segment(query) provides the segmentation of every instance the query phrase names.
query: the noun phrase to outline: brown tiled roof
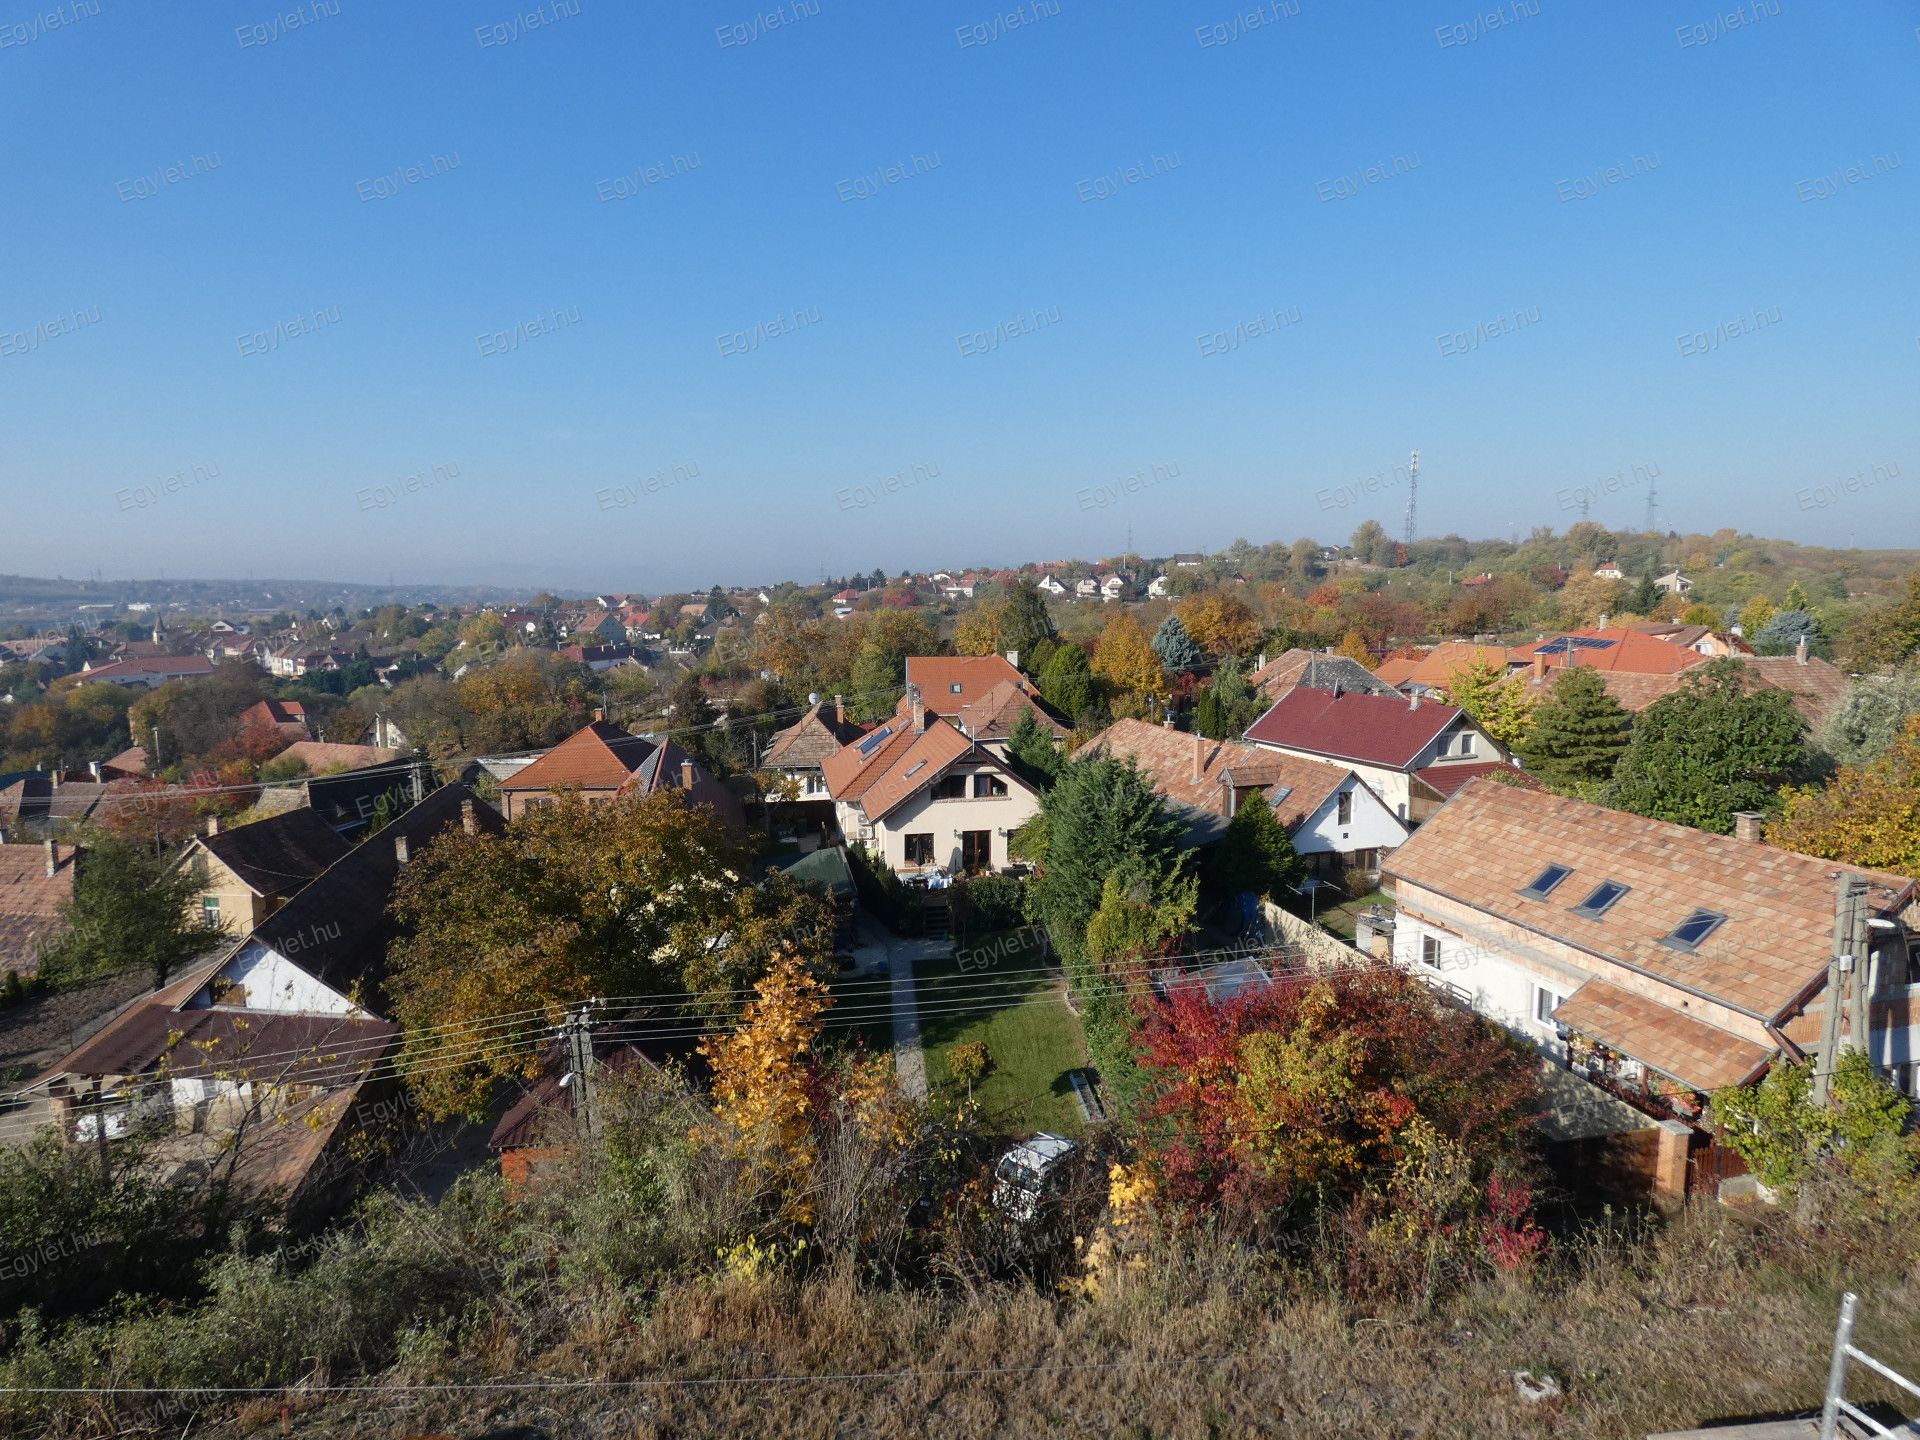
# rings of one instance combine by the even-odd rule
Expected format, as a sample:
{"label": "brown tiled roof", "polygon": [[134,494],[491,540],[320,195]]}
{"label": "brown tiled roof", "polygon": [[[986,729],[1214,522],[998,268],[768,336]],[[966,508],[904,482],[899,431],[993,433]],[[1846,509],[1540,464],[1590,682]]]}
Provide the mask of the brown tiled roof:
{"label": "brown tiled roof", "polygon": [[150,675],[185,676],[210,674],[215,665],[203,655],[187,656],[150,656],[125,659],[92,668],[84,672],[81,678],[83,683],[125,677]]}
{"label": "brown tiled roof", "polygon": [[[1898,910],[1917,887],[1906,877],[1857,869],[1763,844],[1644,818],[1549,794],[1482,780],[1468,783],[1388,859],[1384,873],[1770,1023],[1787,1012],[1824,971],[1831,944],[1835,872],[1846,870],[1869,880],[1869,902],[1876,912]],[[1727,920],[1694,951],[1680,950],[1662,942],[1697,908],[1721,913]],[[1575,914],[1572,909],[1606,879],[1630,889],[1598,920]],[[1551,863],[1572,871],[1543,901],[1519,894]]]}
{"label": "brown tiled roof", "polygon": [[1069,728],[1034,695],[1024,682],[1002,680],[951,716],[968,734],[979,740],[1003,739],[1010,735],[1022,715],[1031,712],[1043,728],[1064,736]]}
{"label": "brown tiled roof", "polygon": [[1001,655],[908,657],[905,663],[905,683],[920,686],[924,706],[932,713],[950,717],[958,714],[962,708],[977,701],[1002,682],[1023,683],[1021,672]]}
{"label": "brown tiled roof", "polygon": [[49,848],[46,844],[0,844],[0,981],[11,971],[28,980],[37,973],[43,947],[59,937],[65,928],[59,917],[60,908],[71,895],[80,854],[72,845],[55,847],[55,874],[47,875]]}
{"label": "brown tiled roof", "polygon": [[904,751],[913,741],[911,705],[904,697],[893,714],[862,737],[850,742],[822,763],[823,777],[835,801],[857,802],[880,775],[884,774],[891,759]]}
{"label": "brown tiled roof", "polygon": [[318,775],[331,770],[354,769],[391,762],[400,758],[401,751],[387,747],[303,740],[290,744],[274,759],[279,760],[295,758],[303,762],[309,774]]}
{"label": "brown tiled roof", "polygon": [[1553,1013],[1555,1020],[1694,1089],[1709,1091],[1742,1084],[1754,1079],[1768,1064],[1775,1052],[1669,1006],[1597,979],[1587,981]]}
{"label": "brown tiled roof", "polygon": [[1539,781],[1520,768],[1500,761],[1430,765],[1414,772],[1413,776],[1442,797],[1451,797],[1470,780],[1485,775],[1499,775],[1504,782],[1531,789],[1539,789]]}
{"label": "brown tiled roof", "polygon": [[[1101,754],[1133,759],[1161,795],[1178,804],[1222,816],[1229,814],[1227,776],[1236,788],[1252,786],[1267,792],[1277,817],[1290,831],[1312,814],[1353,774],[1346,767],[1228,741],[1216,741],[1134,719],[1119,719],[1076,751],[1076,757]],[[1199,777],[1195,775],[1196,751],[1201,761]],[[1273,799],[1283,789],[1289,793]]]}
{"label": "brown tiled roof", "polygon": [[1462,714],[1455,706],[1430,701],[1414,705],[1406,697],[1338,692],[1307,688],[1303,685],[1287,692],[1247,728],[1246,740],[1308,752],[1325,758],[1403,768]]}
{"label": "brown tiled roof", "polygon": [[538,791],[568,788],[617,791],[655,748],[654,742],[633,735],[604,720],[594,720],[499,785],[501,792]]}
{"label": "brown tiled roof", "polygon": [[340,1016],[280,1013],[224,1007],[179,1008],[156,997],[138,1005],[69,1054],[56,1071],[77,1076],[129,1076],[145,1074],[165,1061],[168,1075],[183,1078],[229,1077],[330,1088],[353,1083],[388,1051],[400,1032],[393,1022]]}
{"label": "brown tiled roof", "polygon": [[347,854],[354,847],[310,808],[302,808],[202,837],[192,842],[223,862],[241,881],[263,897],[290,895]]}
{"label": "brown tiled roof", "polygon": [[[711,806],[727,826],[737,834],[745,832],[745,814],[738,798],[675,741],[670,739],[655,748],[643,759],[617,793],[653,794],[665,790],[685,791],[694,803]],[[689,766],[691,770],[691,785],[686,784]]]}
{"label": "brown tiled roof", "polygon": [[761,763],[764,768],[799,768],[820,766],[829,757],[864,733],[863,727],[851,721],[836,721],[832,707],[815,703],[798,721],[775,734]]}
{"label": "brown tiled roof", "polygon": [[1846,674],[1825,660],[1810,656],[1803,663],[1793,656],[1754,656],[1743,657],[1743,663],[1765,683],[1789,693],[1796,709],[1812,729],[1821,726],[1843,700],[1850,682]]}
{"label": "brown tiled roof", "polygon": [[148,751],[144,746],[134,745],[101,763],[101,772],[114,772],[116,778],[120,776],[138,777],[146,775],[149,763]]}

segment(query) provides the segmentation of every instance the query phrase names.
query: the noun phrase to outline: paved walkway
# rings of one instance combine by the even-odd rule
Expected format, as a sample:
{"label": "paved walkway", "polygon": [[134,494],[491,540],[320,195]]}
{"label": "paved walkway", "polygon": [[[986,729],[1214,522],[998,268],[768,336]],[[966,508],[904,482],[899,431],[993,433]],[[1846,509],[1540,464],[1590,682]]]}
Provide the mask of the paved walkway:
{"label": "paved walkway", "polygon": [[897,937],[863,916],[860,923],[860,942],[854,949],[858,972],[878,974],[884,971],[890,975],[895,1073],[899,1085],[913,1099],[925,1099],[928,1089],[914,977],[915,960],[947,958],[954,949],[950,939],[913,940]]}

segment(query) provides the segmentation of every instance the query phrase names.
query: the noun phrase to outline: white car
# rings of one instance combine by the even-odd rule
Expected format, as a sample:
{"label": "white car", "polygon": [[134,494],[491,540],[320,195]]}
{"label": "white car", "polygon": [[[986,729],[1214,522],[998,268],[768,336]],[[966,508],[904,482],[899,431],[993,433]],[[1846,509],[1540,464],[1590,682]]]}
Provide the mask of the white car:
{"label": "white car", "polygon": [[1074,1140],[1048,1132],[1042,1132],[1013,1147],[997,1163],[994,1171],[993,1202],[1002,1212],[1019,1221],[1031,1221],[1047,1194],[1057,1189],[1067,1170],[1066,1162],[1076,1148]]}

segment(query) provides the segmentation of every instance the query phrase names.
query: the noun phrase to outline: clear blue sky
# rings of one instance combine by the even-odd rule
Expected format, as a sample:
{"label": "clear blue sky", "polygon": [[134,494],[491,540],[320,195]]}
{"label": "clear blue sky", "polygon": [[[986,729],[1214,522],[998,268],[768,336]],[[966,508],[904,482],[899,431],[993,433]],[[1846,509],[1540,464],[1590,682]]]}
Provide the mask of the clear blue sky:
{"label": "clear blue sky", "polygon": [[[1368,514],[1398,531],[1405,492],[1390,484],[1340,506],[1336,489],[1423,450],[1421,532],[1485,535],[1574,520],[1559,492],[1632,466],[1658,467],[1662,523],[1869,545],[1920,543],[1920,11],[1905,0],[1752,0],[1729,27],[1730,0],[1617,6],[1514,0],[1488,28],[1490,5],[1033,0],[1010,29],[1011,0],[781,0],[776,28],[765,0],[646,5],[544,0],[545,24],[510,28],[532,0],[404,5],[338,0],[270,4],[44,0],[0,4],[0,571],[441,580],[649,589],[1112,552],[1216,548],[1235,537],[1343,539]],[[1595,520],[1637,525],[1645,487],[1627,482],[1594,502]],[[939,474],[856,505],[851,489],[916,466]],[[1817,506],[1802,493],[1879,465],[1881,481]],[[1094,505],[1097,489],[1159,464],[1168,477]],[[440,465],[442,477],[379,506],[377,488]],[[893,164],[905,177],[861,199],[849,182]],[[510,348],[478,338],[560,316]],[[1199,338],[1239,326],[1237,347],[1205,355]],[[411,164],[425,177],[367,200]]]}

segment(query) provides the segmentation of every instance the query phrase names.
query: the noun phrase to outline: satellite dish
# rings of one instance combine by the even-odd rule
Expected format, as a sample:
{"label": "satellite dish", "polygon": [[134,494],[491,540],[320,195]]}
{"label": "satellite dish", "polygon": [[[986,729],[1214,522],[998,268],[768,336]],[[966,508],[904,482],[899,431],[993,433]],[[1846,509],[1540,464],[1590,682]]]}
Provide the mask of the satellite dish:
{"label": "satellite dish", "polygon": [[818,705],[821,701],[821,696],[819,692],[810,692],[808,698],[810,705]]}

